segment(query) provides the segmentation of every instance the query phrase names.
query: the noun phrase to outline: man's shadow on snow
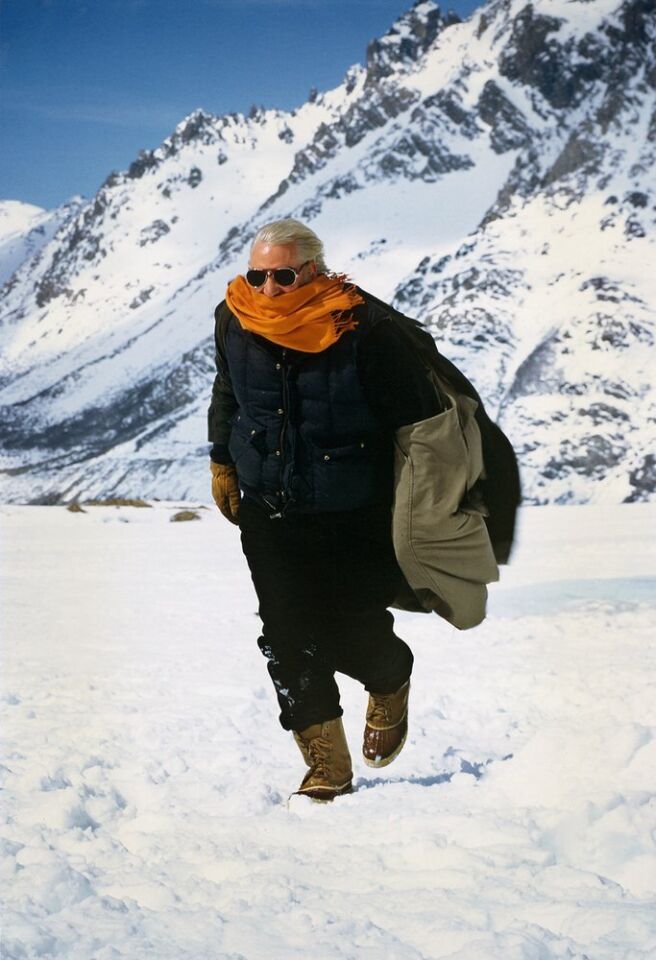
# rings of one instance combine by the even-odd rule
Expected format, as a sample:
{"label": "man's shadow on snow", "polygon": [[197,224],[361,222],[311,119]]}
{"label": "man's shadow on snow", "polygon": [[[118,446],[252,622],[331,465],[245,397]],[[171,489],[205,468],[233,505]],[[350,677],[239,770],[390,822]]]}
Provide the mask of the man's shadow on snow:
{"label": "man's shadow on snow", "polygon": [[[466,759],[460,758],[460,769],[424,777],[413,776],[403,777],[377,777],[372,779],[360,778],[354,783],[354,792],[371,788],[378,786],[399,783],[408,783],[425,787],[430,787],[449,782],[456,774],[461,773],[471,775],[477,780],[481,779],[487,766],[491,763],[495,762],[495,758],[490,758],[484,761],[472,763]],[[446,757],[457,752],[451,748],[445,753]],[[511,759],[514,754],[509,754],[501,758],[502,761]]]}

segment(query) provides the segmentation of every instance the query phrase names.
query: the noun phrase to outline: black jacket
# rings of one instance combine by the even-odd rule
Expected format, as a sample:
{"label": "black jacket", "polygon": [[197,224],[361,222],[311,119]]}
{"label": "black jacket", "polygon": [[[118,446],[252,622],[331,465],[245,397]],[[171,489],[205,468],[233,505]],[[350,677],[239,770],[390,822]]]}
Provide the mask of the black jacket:
{"label": "black jacket", "polygon": [[304,354],[278,346],[243,329],[223,302],[217,308],[215,333],[217,372],[209,414],[209,438],[213,443],[211,457],[218,462],[235,462],[242,491],[278,510],[324,511],[354,509],[392,497],[392,448],[394,431],[403,423],[428,417],[439,411],[439,399],[421,374],[422,367],[413,349],[390,321],[383,306],[368,298],[356,310],[357,328],[342,335],[336,344],[319,354]]}

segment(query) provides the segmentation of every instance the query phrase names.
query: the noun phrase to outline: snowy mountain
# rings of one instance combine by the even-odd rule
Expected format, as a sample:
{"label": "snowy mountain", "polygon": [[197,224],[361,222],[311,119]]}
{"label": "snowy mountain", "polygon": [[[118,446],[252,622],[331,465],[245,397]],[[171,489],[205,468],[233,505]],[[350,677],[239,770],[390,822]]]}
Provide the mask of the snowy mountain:
{"label": "snowy mountain", "polygon": [[428,324],[442,350],[469,375],[519,451],[527,499],[535,503],[647,500],[656,480],[653,352],[655,308],[653,161],[656,148],[654,21],[652,0],[493,0],[464,23],[429,0],[419,0],[385,35],[369,45],[365,66],[353,66],[336,90],[316,93],[295,112],[253,108],[248,116],[194,112],[154,151],[143,151],[127,171],[110,175],[93,200],[48,214],[53,230],[38,249],[29,245],[30,217],[11,242],[24,258],[4,287],[0,312],[0,416],[2,444],[0,499],[49,502],[106,495],[207,499],[206,411],[213,372],[212,312],[230,278],[243,269],[252,233],[266,221],[291,214],[307,221],[325,239],[329,264]]}

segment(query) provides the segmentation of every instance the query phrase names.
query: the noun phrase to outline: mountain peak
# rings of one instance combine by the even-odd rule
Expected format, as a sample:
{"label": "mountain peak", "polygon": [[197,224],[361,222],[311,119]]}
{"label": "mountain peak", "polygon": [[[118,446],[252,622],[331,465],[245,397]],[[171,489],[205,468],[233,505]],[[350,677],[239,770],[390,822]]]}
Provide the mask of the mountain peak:
{"label": "mountain peak", "polygon": [[445,15],[435,0],[416,0],[412,7],[397,19],[387,32],[381,38],[373,40],[368,46],[366,55],[367,83],[375,82],[394,73],[399,64],[405,65],[418,60],[432,44],[441,31],[446,27],[462,22],[456,13],[450,11]]}
{"label": "mountain peak", "polygon": [[217,117],[201,108],[194,110],[177,125],[170,139],[173,145],[178,146],[193,141],[210,142],[215,136]]}

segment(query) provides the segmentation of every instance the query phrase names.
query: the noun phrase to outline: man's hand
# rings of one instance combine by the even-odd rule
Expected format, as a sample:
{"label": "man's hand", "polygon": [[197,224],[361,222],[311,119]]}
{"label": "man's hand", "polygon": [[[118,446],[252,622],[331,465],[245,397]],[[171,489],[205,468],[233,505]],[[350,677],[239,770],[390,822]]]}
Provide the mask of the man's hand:
{"label": "man's hand", "polygon": [[212,496],[221,513],[233,524],[238,524],[240,497],[236,468],[231,464],[220,464],[210,461],[210,467],[212,475]]}

